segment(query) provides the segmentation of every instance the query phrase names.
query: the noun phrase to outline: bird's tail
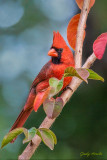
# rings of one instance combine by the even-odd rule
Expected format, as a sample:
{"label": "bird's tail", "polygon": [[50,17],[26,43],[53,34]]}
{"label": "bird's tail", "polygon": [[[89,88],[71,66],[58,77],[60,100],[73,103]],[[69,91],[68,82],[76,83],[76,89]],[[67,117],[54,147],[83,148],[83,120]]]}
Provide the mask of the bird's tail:
{"label": "bird's tail", "polygon": [[31,90],[29,94],[26,102],[23,108],[18,117],[13,125],[10,130],[11,131],[16,128],[22,127],[26,121],[33,109],[33,105],[35,97],[35,95],[32,90]]}
{"label": "bird's tail", "polygon": [[[15,122],[11,128],[9,132],[13,130],[14,129],[21,127],[22,127],[28,118],[33,109],[31,108],[28,110],[26,110],[22,109],[22,110]],[[13,143],[15,141],[17,137],[15,138],[10,142]]]}
{"label": "bird's tail", "polygon": [[26,121],[33,109],[31,108],[28,110],[26,110],[22,109],[22,110],[18,117],[13,125],[10,130],[11,131],[16,128],[22,127]]}

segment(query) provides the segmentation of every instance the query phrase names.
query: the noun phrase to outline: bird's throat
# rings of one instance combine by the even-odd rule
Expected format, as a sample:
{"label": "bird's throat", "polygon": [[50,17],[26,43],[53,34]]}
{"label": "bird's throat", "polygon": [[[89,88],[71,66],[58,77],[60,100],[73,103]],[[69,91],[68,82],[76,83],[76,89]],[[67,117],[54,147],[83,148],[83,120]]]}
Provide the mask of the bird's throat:
{"label": "bird's throat", "polygon": [[57,57],[52,57],[52,63],[56,64],[60,64],[61,62],[61,58]]}
{"label": "bird's throat", "polygon": [[61,62],[61,53],[56,52],[58,53],[58,57],[52,57],[52,63],[56,64],[60,64]]}

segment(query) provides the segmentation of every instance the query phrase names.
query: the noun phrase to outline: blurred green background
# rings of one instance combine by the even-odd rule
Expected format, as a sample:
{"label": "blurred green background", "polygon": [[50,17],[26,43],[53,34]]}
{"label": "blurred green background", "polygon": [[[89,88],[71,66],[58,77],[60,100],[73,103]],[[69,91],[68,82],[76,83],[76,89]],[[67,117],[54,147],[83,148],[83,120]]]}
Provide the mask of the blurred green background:
{"label": "blurred green background", "polygon": [[[49,59],[47,53],[52,43],[53,34],[53,30],[57,31],[58,29],[66,41],[66,30],[68,23],[72,16],[79,12],[80,12],[74,0],[21,0],[0,0],[0,143],[7,132],[8,132],[19,113],[25,102],[32,82],[41,68]],[[103,158],[107,159],[107,81],[106,83],[107,76],[107,55],[106,53],[101,61],[97,60],[92,67],[92,69],[101,75],[105,79],[104,83],[97,81],[91,81],[90,79],[88,85],[84,83],[80,86],[71,99],[64,108],[61,114],[51,128],[51,130],[57,135],[58,143],[53,151],[49,150],[42,142],[32,158],[33,159],[82,159],[87,157],[80,157],[80,152],[95,152],[97,153],[102,152],[103,156],[97,156],[89,157],[94,159]],[[107,0],[97,0],[94,6],[90,11],[87,23],[87,33],[84,45],[83,63],[88,56],[92,53],[92,45],[95,39],[102,33],[107,31]],[[23,135],[18,137],[14,144],[9,144],[0,151],[0,160],[17,159],[18,155],[21,154],[26,145],[22,144]],[[37,113],[33,112],[24,126],[29,129],[34,126],[38,128],[45,116],[42,106]]]}

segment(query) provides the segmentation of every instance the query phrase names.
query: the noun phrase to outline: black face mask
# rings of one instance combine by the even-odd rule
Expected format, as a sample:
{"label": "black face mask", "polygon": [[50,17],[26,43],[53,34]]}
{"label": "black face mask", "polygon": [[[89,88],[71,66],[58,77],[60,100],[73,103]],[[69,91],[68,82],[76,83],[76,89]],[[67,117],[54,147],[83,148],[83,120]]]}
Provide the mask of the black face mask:
{"label": "black face mask", "polygon": [[59,49],[55,47],[51,47],[54,49],[55,49],[56,53],[57,51],[58,57],[52,57],[52,63],[56,64],[60,64],[61,62],[61,54],[63,50],[64,49],[60,48]]}

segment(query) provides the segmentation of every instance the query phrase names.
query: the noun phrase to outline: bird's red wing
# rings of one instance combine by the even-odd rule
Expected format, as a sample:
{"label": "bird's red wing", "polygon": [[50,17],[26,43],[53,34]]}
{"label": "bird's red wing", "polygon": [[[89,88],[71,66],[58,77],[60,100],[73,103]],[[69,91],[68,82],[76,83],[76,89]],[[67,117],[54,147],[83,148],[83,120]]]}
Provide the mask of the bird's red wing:
{"label": "bird's red wing", "polygon": [[40,83],[44,81],[50,80],[48,79],[51,78],[53,75],[53,71],[51,67],[51,62],[49,61],[48,63],[44,65],[42,69],[41,69],[39,73],[33,82],[31,86],[31,89],[34,88]]}
{"label": "bird's red wing", "polygon": [[51,62],[48,62],[47,64],[43,66],[43,67],[33,82],[30,89],[29,95],[27,99],[26,103],[24,107],[25,110],[27,110],[31,107],[33,107],[33,104],[36,97],[38,93],[43,91],[47,89],[49,86],[49,78],[53,76],[51,66]]}
{"label": "bird's red wing", "polygon": [[35,113],[41,105],[46,99],[47,98],[50,91],[50,87],[47,88],[47,89],[42,92],[38,92],[35,98],[33,106],[34,108]]}
{"label": "bird's red wing", "polygon": [[[33,90],[34,90],[36,95],[34,101],[33,106],[35,111],[37,111],[39,107],[47,97],[49,92],[49,77],[50,79],[53,75],[53,71],[51,66],[51,62],[50,61],[44,66],[43,67],[33,82],[31,86],[30,94],[32,91]],[[26,109],[30,108],[28,107],[28,106],[24,108]],[[30,101],[29,97],[27,101],[29,102]]]}

